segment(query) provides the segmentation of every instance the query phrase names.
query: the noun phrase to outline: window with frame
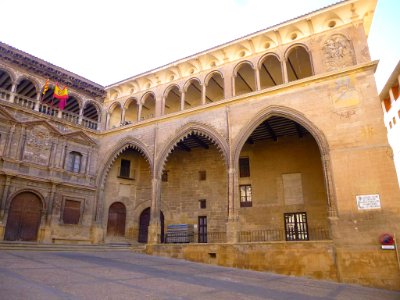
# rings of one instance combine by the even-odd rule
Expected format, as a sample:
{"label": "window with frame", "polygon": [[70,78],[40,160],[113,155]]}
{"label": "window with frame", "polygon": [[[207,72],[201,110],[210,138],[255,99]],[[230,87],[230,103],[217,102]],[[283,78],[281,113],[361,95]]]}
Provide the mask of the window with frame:
{"label": "window with frame", "polygon": [[243,207],[252,207],[252,189],[251,185],[240,185],[240,206]]}
{"label": "window with frame", "polygon": [[206,179],[206,171],[199,171],[199,180],[201,181],[205,181]]}
{"label": "window with frame", "polygon": [[200,199],[199,201],[199,205],[200,209],[205,209],[206,207],[206,199]]}
{"label": "window with frame", "polygon": [[65,200],[64,204],[63,215],[62,219],[64,224],[79,224],[80,219],[81,215],[81,201],[71,200]]}
{"label": "window with frame", "polygon": [[241,157],[243,158],[239,158],[239,171],[240,177],[250,177],[250,171],[249,158],[247,157]]}
{"label": "window with frame", "polygon": [[80,171],[82,158],[82,154],[78,152],[74,151],[73,151],[69,153],[67,166],[67,170],[71,172],[79,173]]}
{"label": "window with frame", "polygon": [[120,171],[119,177],[126,178],[130,178],[131,160],[121,159]]}
{"label": "window with frame", "polygon": [[284,213],[285,229],[286,240],[288,241],[307,240],[309,239],[307,222],[307,216],[305,212],[299,212],[295,213]]}

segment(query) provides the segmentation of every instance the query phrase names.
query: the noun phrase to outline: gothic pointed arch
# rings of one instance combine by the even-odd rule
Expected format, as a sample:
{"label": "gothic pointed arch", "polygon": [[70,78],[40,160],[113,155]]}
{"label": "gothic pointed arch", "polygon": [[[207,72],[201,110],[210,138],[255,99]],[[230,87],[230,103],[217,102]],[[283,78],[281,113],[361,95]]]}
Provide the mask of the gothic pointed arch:
{"label": "gothic pointed arch", "polygon": [[240,131],[233,146],[233,167],[238,170],[239,168],[239,159],[242,148],[254,130],[263,122],[272,117],[281,117],[289,119],[301,125],[312,135],[316,142],[320,152],[322,163],[325,182],[327,193],[327,197],[329,212],[331,216],[336,216],[336,197],[334,187],[332,172],[330,164],[330,153],[328,141],[322,131],[302,113],[294,109],[282,106],[269,106],[257,113],[249,124]]}
{"label": "gothic pointed arch", "polygon": [[133,149],[142,155],[145,160],[149,163],[151,172],[153,169],[153,161],[150,152],[147,148],[147,146],[137,139],[133,137],[126,137],[118,142],[113,148],[112,150],[108,152],[105,156],[106,158],[106,162],[103,166],[101,170],[100,174],[97,180],[98,186],[103,186],[106,178],[111,167],[114,162],[122,152],[129,148]]}
{"label": "gothic pointed arch", "polygon": [[161,150],[160,154],[156,163],[156,169],[155,174],[159,179],[161,176],[161,174],[170,154],[177,146],[179,142],[183,140],[187,137],[192,134],[201,136],[205,138],[215,145],[223,157],[226,165],[228,165],[229,158],[229,148],[226,140],[211,126],[200,123],[195,122],[191,122],[183,126],[183,127],[176,131],[174,137],[170,138],[170,142]]}

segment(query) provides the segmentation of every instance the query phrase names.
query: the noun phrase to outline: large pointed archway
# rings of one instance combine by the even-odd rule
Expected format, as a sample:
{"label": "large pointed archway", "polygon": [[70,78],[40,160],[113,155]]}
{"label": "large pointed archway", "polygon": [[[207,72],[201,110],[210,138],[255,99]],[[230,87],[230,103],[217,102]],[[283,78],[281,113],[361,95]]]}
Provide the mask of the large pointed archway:
{"label": "large pointed archway", "polygon": [[200,217],[208,219],[208,242],[225,242],[228,196],[226,144],[216,131],[204,125],[192,124],[184,128],[172,140],[162,153],[159,167],[161,172],[161,186],[160,199],[166,218],[166,225],[179,224],[189,224],[196,228]]}
{"label": "large pointed archway", "polygon": [[[134,240],[138,235],[137,221],[134,217],[138,215],[135,211],[140,203],[151,203],[152,171],[152,161],[148,151],[144,145],[139,141],[133,138],[127,138],[120,141],[114,149],[105,157],[108,157],[98,179],[99,191],[97,196],[96,213],[96,221],[105,229],[112,225],[112,232],[106,236],[115,235],[118,230],[118,236],[123,236],[122,231],[122,210],[115,206],[116,212],[112,210],[114,204],[119,203],[125,207],[125,225],[124,236],[129,240]],[[110,210],[112,214],[111,217],[115,219],[116,224],[110,224]],[[105,214],[104,207],[111,207]]]}
{"label": "large pointed archway", "polygon": [[330,239],[329,217],[331,212],[335,210],[330,198],[330,181],[328,171],[327,156],[328,148],[323,135],[303,116],[290,109],[275,107],[260,113],[249,126],[242,131],[235,150],[234,159],[234,164],[237,171],[237,180],[235,209],[240,217],[240,223],[239,242],[246,242],[278,240],[311,240]]}

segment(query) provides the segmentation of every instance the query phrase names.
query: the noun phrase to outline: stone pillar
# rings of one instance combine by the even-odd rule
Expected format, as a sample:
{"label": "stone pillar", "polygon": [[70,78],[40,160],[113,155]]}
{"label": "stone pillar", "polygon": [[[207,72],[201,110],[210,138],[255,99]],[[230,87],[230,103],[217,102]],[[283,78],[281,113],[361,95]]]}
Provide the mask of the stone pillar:
{"label": "stone pillar", "polygon": [[287,66],[285,58],[281,63],[282,67],[283,82],[286,83],[288,83],[289,82],[288,77]]}
{"label": "stone pillar", "polygon": [[140,103],[138,107],[138,121],[139,123],[142,119],[141,120],[142,112],[142,104]]}
{"label": "stone pillar", "polygon": [[91,157],[91,153],[93,150],[93,149],[91,146],[88,150],[87,155],[87,159],[85,169],[85,174],[88,175],[89,175],[90,169]]}
{"label": "stone pillar", "polygon": [[97,244],[103,242],[104,242],[104,230],[102,226],[103,221],[103,217],[104,195],[104,185],[102,185],[99,189],[96,196],[95,203],[93,206],[92,213],[91,239],[91,243]]}
{"label": "stone pillar", "polygon": [[226,231],[227,238],[227,243],[238,243],[239,225],[239,220],[238,211],[236,207],[237,205],[237,200],[238,196],[236,195],[238,187],[237,172],[235,168],[230,167],[228,171],[228,213],[227,232]]}
{"label": "stone pillar", "polygon": [[16,84],[13,84],[11,90],[9,101],[9,102],[13,103],[15,98]]}
{"label": "stone pillar", "polygon": [[184,107],[185,101],[185,93],[186,92],[182,91],[181,96],[181,110],[180,108],[181,111],[184,110],[184,109],[185,105]]}
{"label": "stone pillar", "polygon": [[256,89],[257,91],[261,90],[260,79],[260,73],[258,67],[256,67],[255,71],[255,75]]}
{"label": "stone pillar", "polygon": [[201,94],[201,103],[202,105],[206,104],[206,88],[205,83],[200,87],[202,87]]}
{"label": "stone pillar", "polygon": [[160,180],[159,178],[153,178],[152,181],[152,199],[151,206],[150,223],[148,229],[148,244],[155,244],[160,243],[161,239],[160,234],[161,229],[160,218],[160,191],[161,187]]}
{"label": "stone pillar", "polygon": [[84,104],[83,102],[81,109],[80,107],[79,115],[78,124],[80,125],[82,124],[83,116]]}
{"label": "stone pillar", "polygon": [[8,134],[6,143],[5,148],[5,152],[6,156],[10,156],[11,152],[12,139],[14,135],[15,131],[15,123],[10,129],[9,133]]}
{"label": "stone pillar", "polygon": [[18,150],[16,155],[16,159],[18,160],[22,160],[25,143],[26,137],[26,126],[24,125],[22,125],[20,133],[20,135],[18,143]]}
{"label": "stone pillar", "polygon": [[106,113],[105,128],[106,130],[109,129],[110,115],[108,112]]}
{"label": "stone pillar", "polygon": [[36,111],[39,111],[40,105],[42,94],[43,93],[38,93],[36,100],[35,105],[33,109]]}
{"label": "stone pillar", "polygon": [[5,211],[6,203],[8,196],[9,189],[11,181],[11,176],[7,175],[4,187],[3,192],[1,199],[0,208],[0,222],[2,222],[4,217]]}
{"label": "stone pillar", "polygon": [[125,108],[122,108],[121,117],[121,124],[124,125],[125,124],[125,120],[126,110]]}
{"label": "stone pillar", "polygon": [[62,111],[63,110],[59,109],[58,110],[57,118],[62,119]]}
{"label": "stone pillar", "polygon": [[55,183],[52,183],[51,189],[48,201],[48,204],[46,218],[46,225],[48,226],[50,225],[53,213],[53,208],[55,199],[56,185]]}

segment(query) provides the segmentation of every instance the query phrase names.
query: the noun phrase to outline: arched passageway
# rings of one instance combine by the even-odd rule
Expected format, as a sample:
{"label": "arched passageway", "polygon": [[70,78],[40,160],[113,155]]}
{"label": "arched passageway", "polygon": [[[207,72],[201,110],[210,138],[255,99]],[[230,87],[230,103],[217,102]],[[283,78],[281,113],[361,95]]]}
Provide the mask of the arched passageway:
{"label": "arched passageway", "polygon": [[11,202],[8,214],[4,240],[13,241],[36,241],[41,220],[42,204],[41,199],[33,193],[29,192],[24,192],[17,195]]}
{"label": "arched passageway", "polygon": [[[166,158],[161,178],[161,197],[162,209],[167,213],[166,225],[183,224],[191,224],[198,228],[194,230],[195,236],[194,240],[204,242],[225,242],[226,236],[226,225],[228,196],[227,187],[227,170],[224,156],[220,152],[220,146],[215,140],[205,133],[195,130],[189,130],[184,134],[176,139],[176,143],[172,147],[173,149]],[[207,227],[206,231],[204,225],[206,221]]]}
{"label": "arched passageway", "polygon": [[236,162],[238,167],[238,200],[236,204],[238,208],[240,217],[240,224],[239,241],[246,242],[284,240],[316,240],[329,238],[328,204],[324,173],[319,146],[314,138],[306,128],[291,119],[281,116],[270,116],[261,122],[248,137],[240,152],[239,161]]}
{"label": "arched passageway", "polygon": [[239,67],[235,73],[234,79],[235,85],[235,94],[236,96],[256,91],[257,90],[255,74],[255,71],[250,63],[242,63]]}
{"label": "arched passageway", "polygon": [[109,114],[109,124],[108,128],[112,129],[113,128],[119,127],[121,125],[122,109],[120,103],[117,103],[110,109]]}
{"label": "arched passageway", "polygon": [[[139,233],[138,242],[143,243],[147,243],[148,239],[148,229],[150,222],[150,207],[148,207],[141,212],[139,219]],[[164,241],[164,215],[162,211],[161,210],[160,217],[160,240],[162,244]]]}
{"label": "arched passageway", "polygon": [[126,208],[124,204],[120,202],[114,202],[109,208],[108,216],[107,231],[107,235],[110,236],[115,236],[124,237],[125,235],[126,212]]}
{"label": "arched passageway", "polygon": [[206,82],[206,93],[205,97],[206,99],[206,103],[210,103],[218,101],[224,99],[224,81],[222,75],[219,73],[213,73],[211,77],[210,76]]}
{"label": "arched passageway", "polygon": [[[124,236],[129,240],[137,240],[139,233],[135,210],[143,203],[151,202],[151,187],[152,189],[150,167],[147,153],[139,141],[122,141],[110,155],[101,176],[104,187],[104,192],[101,196],[103,200],[98,205],[97,211],[103,216],[104,228],[107,232],[107,236]],[[102,212],[102,207],[109,207],[108,214],[106,208],[104,215]]]}
{"label": "arched passageway", "polygon": [[170,88],[166,94],[164,108],[164,114],[166,115],[172,113],[177,112],[181,110],[181,93],[178,87],[179,86],[174,86]]}
{"label": "arched passageway", "polygon": [[135,123],[139,120],[138,119],[139,106],[136,98],[130,98],[132,99],[128,99],[125,105],[125,117],[124,124],[126,125],[130,124]]}
{"label": "arched passageway", "polygon": [[93,103],[89,102],[87,102],[83,110],[82,125],[88,128],[96,130],[98,128],[99,118],[99,108],[94,105]]}
{"label": "arched passageway", "polygon": [[283,82],[283,75],[282,70],[281,63],[278,58],[274,55],[268,55],[263,58],[261,62],[259,67],[260,85],[261,89],[265,89],[271,87],[282,84]]}
{"label": "arched passageway", "polygon": [[195,78],[192,78],[186,85],[185,95],[184,104],[184,108],[187,109],[193,108],[201,105],[202,103],[202,86],[199,80]]}

